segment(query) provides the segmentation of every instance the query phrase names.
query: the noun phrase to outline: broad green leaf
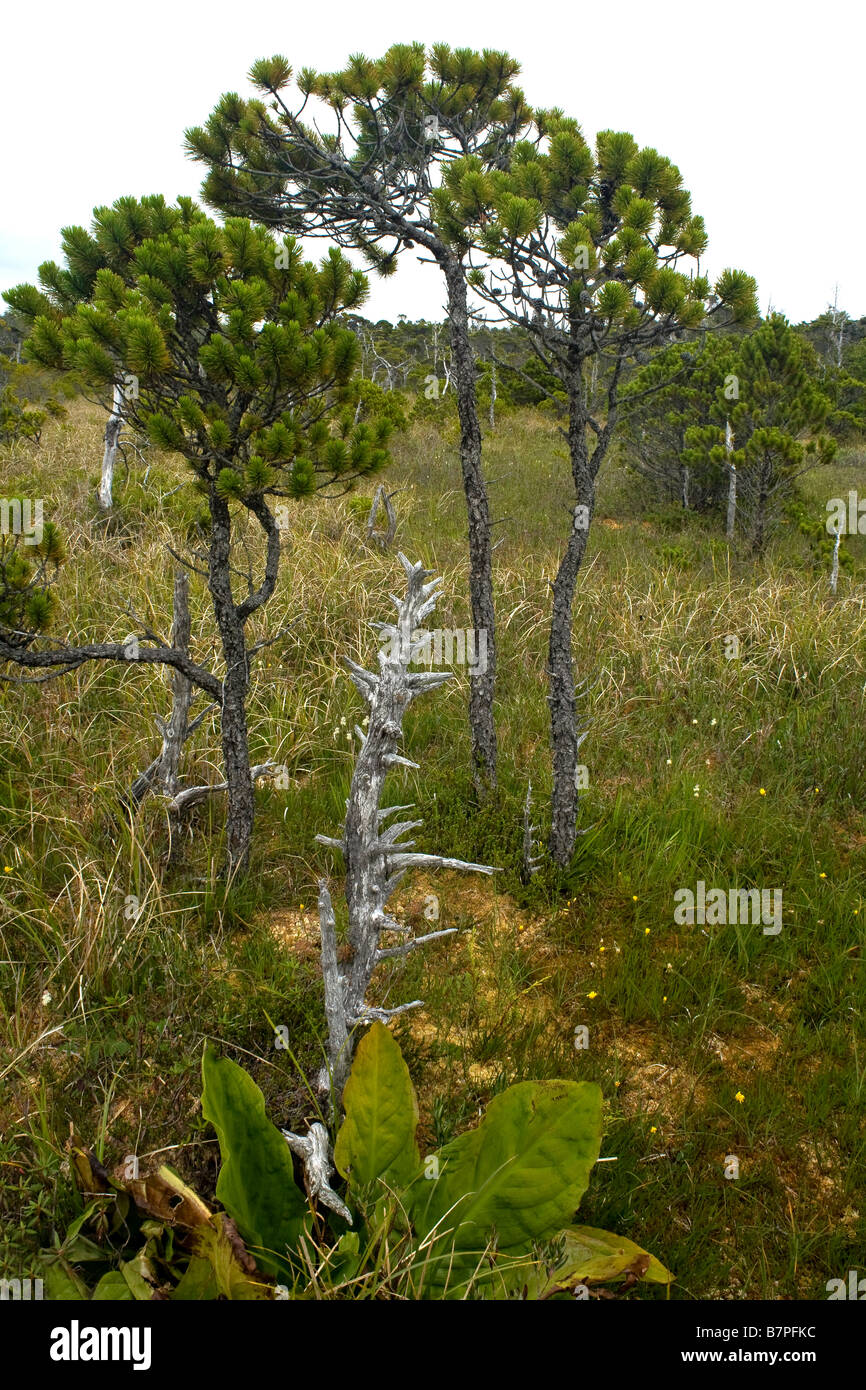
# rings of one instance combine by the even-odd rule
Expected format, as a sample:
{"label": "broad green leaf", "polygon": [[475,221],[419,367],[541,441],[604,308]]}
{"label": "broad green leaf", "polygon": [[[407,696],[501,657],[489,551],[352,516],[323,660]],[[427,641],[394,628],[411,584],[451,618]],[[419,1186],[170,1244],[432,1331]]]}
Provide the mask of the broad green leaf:
{"label": "broad green leaf", "polygon": [[459,1250],[480,1253],[495,1239],[499,1251],[525,1250],[531,1241],[547,1239],[570,1221],[588,1184],[590,1171],[598,1156],[601,1138],[601,1090],[595,1083],[560,1081],[518,1083],[493,1099],[480,1126],[448,1144],[439,1154],[439,1177],[417,1181],[410,1196],[416,1227],[423,1238],[437,1229]]}
{"label": "broad green leaf", "polygon": [[246,1244],[251,1248],[260,1267],[271,1274],[284,1273],[288,1267],[284,1252],[297,1247],[299,1238],[312,1220],[305,1201],[295,1182],[291,1154],[284,1137],[266,1116],[263,1094],[250,1076],[229,1058],[218,1058],[208,1049],[203,1056],[203,1083],[202,1112],[218,1132],[222,1163],[215,1195],[233,1218]]}
{"label": "broad green leaf", "polygon": [[92,1292],[91,1301],[134,1301],[134,1295],[123,1273],[118,1270],[112,1270],[102,1276]]}
{"label": "broad green leaf", "polygon": [[675,1277],[654,1257],[626,1237],[601,1229],[584,1226],[571,1226],[564,1231],[565,1251],[563,1259],[551,1271],[549,1280],[542,1292],[542,1298],[556,1289],[573,1287],[578,1284],[601,1283],[624,1278],[628,1272],[647,1282],[670,1284]]}
{"label": "broad green leaf", "polygon": [[417,1102],[407,1067],[398,1045],[387,1028],[381,1022],[375,1022],[359,1044],[343,1097],[345,1118],[336,1140],[334,1158],[337,1169],[357,1190],[381,1178],[391,1186],[405,1187],[417,1171],[420,1161],[415,1138],[418,1119]]}

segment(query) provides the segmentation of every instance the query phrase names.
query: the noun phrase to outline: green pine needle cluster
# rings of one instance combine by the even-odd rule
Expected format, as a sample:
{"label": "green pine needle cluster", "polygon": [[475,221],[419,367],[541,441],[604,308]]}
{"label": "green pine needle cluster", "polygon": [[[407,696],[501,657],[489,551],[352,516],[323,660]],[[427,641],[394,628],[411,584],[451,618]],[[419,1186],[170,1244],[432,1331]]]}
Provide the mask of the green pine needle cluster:
{"label": "green pine needle cluster", "polygon": [[42,265],[40,287],[20,285],[5,296],[15,312],[33,325],[26,351],[32,362],[76,373],[96,391],[124,390],[126,419],[159,447],[183,454],[199,479],[217,482],[220,495],[237,499],[266,495],[298,497],[338,478],[349,482],[385,466],[390,422],[360,420],[346,437],[330,418],[354,398],[352,381],[358,362],[358,343],[343,317],[364,303],[367,280],[333,247],[318,267],[303,259],[294,237],[280,238],[240,217],[218,225],[188,199],[171,205],[157,198],[125,199],[95,211],[91,232],[75,227],[63,231],[66,266]]}

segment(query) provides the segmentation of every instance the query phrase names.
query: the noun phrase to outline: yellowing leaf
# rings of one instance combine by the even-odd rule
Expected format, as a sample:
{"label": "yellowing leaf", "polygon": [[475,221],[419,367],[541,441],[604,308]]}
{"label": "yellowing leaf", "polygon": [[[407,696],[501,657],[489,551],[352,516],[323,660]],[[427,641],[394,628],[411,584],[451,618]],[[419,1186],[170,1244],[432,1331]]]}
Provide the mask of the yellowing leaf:
{"label": "yellowing leaf", "polygon": [[551,1273],[549,1282],[540,1295],[544,1297],[555,1289],[572,1288],[579,1284],[602,1283],[625,1278],[630,1273],[638,1279],[655,1283],[670,1284],[675,1277],[654,1257],[626,1237],[601,1229],[584,1226],[571,1226],[564,1231],[566,1249],[564,1258]]}
{"label": "yellowing leaf", "polygon": [[356,1188],[365,1186],[382,1178],[391,1185],[402,1186],[410,1181],[420,1163],[415,1137],[418,1120],[417,1102],[407,1067],[397,1043],[384,1025],[376,1021],[360,1042],[343,1096],[345,1119],[336,1140],[334,1158],[337,1169]]}

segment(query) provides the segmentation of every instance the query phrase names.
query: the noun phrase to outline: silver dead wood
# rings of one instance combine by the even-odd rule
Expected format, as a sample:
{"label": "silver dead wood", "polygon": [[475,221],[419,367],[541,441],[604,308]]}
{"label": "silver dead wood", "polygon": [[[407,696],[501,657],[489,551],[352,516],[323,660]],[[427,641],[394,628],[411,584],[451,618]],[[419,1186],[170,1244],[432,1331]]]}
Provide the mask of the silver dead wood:
{"label": "silver dead wood", "polygon": [[837,522],[835,530],[835,537],[832,555],[832,560],[830,582],[830,594],[835,597],[837,590],[838,579],[839,573],[839,557],[841,537],[841,528]]}
{"label": "silver dead wood", "polygon": [[[132,807],[138,806],[149,792],[155,789],[170,799],[177,795],[181,754],[184,745],[216,705],[210,704],[191,721],[189,716],[193,695],[192,681],[180,670],[175,667],[172,673],[172,702],[170,714],[166,720],[158,717],[156,721],[162,740],[162,746],[159,753],[135,781],[129,791],[128,802]],[[191,625],[189,602],[189,581],[187,572],[179,567],[174,576],[173,617],[171,644],[184,658],[189,658]],[[170,812],[170,819],[173,829],[177,812]]]}
{"label": "silver dead wood", "polygon": [[539,870],[542,860],[542,856],[535,853],[538,842],[537,837],[539,829],[532,821],[532,785],[530,779],[527,786],[527,792],[524,808],[521,865],[521,879],[524,884],[528,884],[530,880]]}
{"label": "silver dead wood", "polygon": [[120,437],[124,421],[122,410],[124,397],[122,388],[116,383],[113,390],[112,410],[104,432],[104,447],[98,496],[99,508],[104,511],[110,511],[112,504],[112,492],[114,471]]}
{"label": "silver dead wood", "polygon": [[352,1224],[352,1216],[348,1209],[331,1187],[329,1180],[333,1170],[331,1165],[328,1133],[324,1125],[317,1122],[311,1125],[307,1136],[299,1136],[286,1129],[281,1130],[292,1151],[302,1159],[306,1186],[309,1197],[323,1204]]}
{"label": "silver dead wood", "polygon": [[[376,1008],[366,1002],[367,988],[379,962],[408,954],[429,941],[453,934],[453,927],[382,946],[383,933],[395,933],[408,938],[409,928],[389,914],[386,904],[409,868],[443,867],[493,874],[494,867],[413,851],[414,842],[404,837],[422,822],[415,820],[388,820],[412,806],[382,806],[386,776],[394,766],[418,767],[397,752],[405,712],[414,697],[449,680],[450,672],[410,671],[410,664],[430,639],[421,626],[436,604],[440,579],[430,582],[430,572],[398,555],[408,580],[405,598],[392,597],[398,614],[393,624],[374,624],[380,635],[379,674],[374,674],[346,659],[350,675],[369,707],[367,733],[355,726],[361,746],[354,769],[342,837],[316,836],[318,842],[340,849],[345,860],[350,962],[342,969],[338,960],[335,916],[327,882],[320,880],[318,899],[329,1055],[317,1082],[322,1093],[330,1095],[331,1117],[338,1118],[343,1088],[348,1077],[357,1030],[375,1020],[385,1021],[423,1003],[416,999],[392,1008]],[[306,1141],[284,1130],[287,1141],[304,1159],[309,1191],[318,1180],[312,1154],[301,1148]]]}
{"label": "silver dead wood", "polygon": [[[368,542],[375,542],[384,550],[389,548],[395,538],[397,527],[397,515],[391,498],[396,494],[387,492],[382,484],[376,488],[366,526],[366,534]],[[376,530],[376,520],[380,505],[384,510],[386,521],[385,529]]]}

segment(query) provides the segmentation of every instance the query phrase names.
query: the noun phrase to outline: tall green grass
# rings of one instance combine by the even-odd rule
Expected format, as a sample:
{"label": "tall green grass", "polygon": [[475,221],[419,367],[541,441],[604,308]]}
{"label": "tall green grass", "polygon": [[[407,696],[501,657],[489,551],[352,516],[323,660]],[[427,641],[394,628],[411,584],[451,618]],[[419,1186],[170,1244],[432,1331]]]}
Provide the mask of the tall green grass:
{"label": "tall green grass", "polygon": [[[498,544],[494,557],[499,636],[500,793],[490,806],[472,808],[465,669],[409,711],[406,752],[422,769],[394,774],[395,800],[419,805],[419,847],[497,864],[505,871],[488,884],[449,874],[410,881],[399,903],[411,921],[429,892],[458,936],[380,972],[381,1001],[425,998],[427,1006],[396,1025],[421,1098],[423,1134],[432,1147],[473,1122],[489,1095],[515,1079],[560,1075],[599,1080],[608,1102],[604,1153],[581,1211],[584,1221],[629,1233],[678,1273],[674,1297],[813,1297],[865,1257],[866,1219],[861,1211],[866,1087],[863,986],[866,603],[864,539],[849,540],[858,569],[840,578],[836,602],[793,527],[784,528],[764,564],[727,547],[714,524],[652,508],[621,458],[607,470],[576,602],[574,653],[590,724],[578,854],[567,882],[543,871],[525,888],[519,878],[522,805],[530,777],[543,834],[550,783],[544,673],[550,586],[569,521],[568,469],[552,422],[540,412],[505,415],[484,444]],[[4,1097],[0,1114],[0,1265],[18,1276],[76,1208],[63,1157],[70,1124],[108,1163],[157,1153],[211,1195],[217,1156],[197,1109],[198,1065],[205,1037],[220,1043],[255,1074],[275,1119],[297,1126],[314,1111],[306,1080],[320,1059],[325,1024],[315,950],[315,880],[341,866],[313,837],[341,824],[360,703],[339,659],[376,660],[370,620],[386,618],[399,573],[394,555],[367,549],[357,510],[345,500],[298,505],[286,543],[280,587],[253,637],[286,632],[256,658],[249,709],[253,758],[285,764],[290,787],[261,784],[251,876],[227,894],[218,879],[223,802],[216,796],[193,817],[170,867],[166,806],[153,796],[131,822],[120,797],[159,747],[155,720],[169,706],[168,680],[154,668],[88,666],[48,684],[0,689],[0,981]],[[122,639],[145,619],[159,633],[170,628],[173,561],[165,547],[183,548],[197,508],[177,460],[157,456],[119,480],[117,512],[106,526],[93,501],[102,421],[79,406],[65,423],[1,455],[0,492],[39,495],[68,538],[56,636],[73,640]],[[399,548],[445,577],[436,625],[469,626],[465,519],[454,425],[417,425],[395,448]],[[753,926],[677,927],[672,895],[701,878],[709,885],[782,887],[785,925],[776,938]],[[211,714],[185,749],[183,780],[219,780],[219,726]],[[861,484],[863,459],[854,450],[808,484],[810,508]],[[193,651],[202,663],[218,659],[207,593],[192,579]],[[289,1025],[292,1054],[276,1049],[271,1024]],[[740,1158],[739,1180],[723,1177],[728,1154]],[[588,1050],[573,1046],[579,1024],[590,1028]],[[727,636],[739,638],[739,659],[725,658]]]}

